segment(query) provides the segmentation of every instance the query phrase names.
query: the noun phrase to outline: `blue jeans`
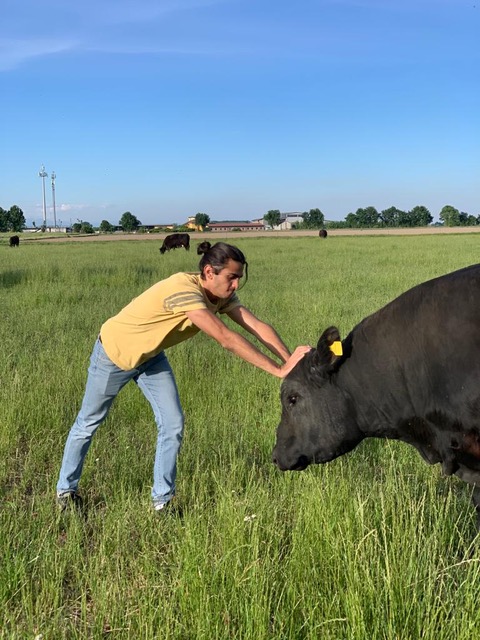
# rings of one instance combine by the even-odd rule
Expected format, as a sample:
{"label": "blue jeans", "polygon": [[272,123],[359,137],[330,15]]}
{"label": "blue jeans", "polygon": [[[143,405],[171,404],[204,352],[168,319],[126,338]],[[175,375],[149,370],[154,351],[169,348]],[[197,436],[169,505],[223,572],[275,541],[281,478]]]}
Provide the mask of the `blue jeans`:
{"label": "blue jeans", "polygon": [[149,402],[153,410],[158,430],[153,479],[152,498],[155,505],[168,502],[173,496],[175,492],[176,462],[182,439],[184,420],[174,376],[164,351],[157,355],[135,369],[125,371],[116,366],[108,357],[101,342],[97,339],[91,356],[85,393],[80,411],[71,429],[66,442],[57,488],[57,494],[76,491],[78,486],[85,458],[96,430],[105,419],[115,398],[120,391],[130,380],[134,380]]}

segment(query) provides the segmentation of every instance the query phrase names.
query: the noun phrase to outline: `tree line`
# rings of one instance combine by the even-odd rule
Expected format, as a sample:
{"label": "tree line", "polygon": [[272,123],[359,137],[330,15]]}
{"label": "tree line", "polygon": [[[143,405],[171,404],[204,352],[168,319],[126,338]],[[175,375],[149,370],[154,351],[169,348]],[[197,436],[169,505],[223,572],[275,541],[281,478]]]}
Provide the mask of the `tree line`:
{"label": "tree line", "polygon": [[[299,229],[344,228],[400,228],[429,226],[433,221],[433,217],[427,207],[419,205],[408,211],[403,211],[393,206],[379,212],[375,207],[371,206],[357,209],[355,213],[349,212],[343,221],[326,221],[323,213],[318,207],[302,213],[302,222],[295,222],[291,227]],[[460,211],[451,205],[444,205],[439,214],[439,221],[447,227],[466,226],[475,226],[480,224],[480,215],[476,216]],[[22,210],[17,205],[13,205],[8,211],[0,207],[0,232],[21,232],[26,226],[25,217]],[[107,233],[112,232],[119,228],[127,232],[138,231],[142,226],[141,220],[128,211],[122,214],[117,227],[106,220],[102,220],[98,228],[100,232]],[[265,223],[272,228],[279,226],[282,218],[281,210],[269,210],[264,216]],[[90,222],[79,220],[71,226],[74,233],[94,233],[95,229]],[[202,231],[210,221],[208,214],[199,212],[195,217],[195,226]]]}
{"label": "tree line", "polygon": [[[13,205],[8,211],[0,207],[0,232],[22,232],[26,226],[26,220],[23,211],[17,205]],[[136,230],[141,226],[141,222],[130,212],[125,212],[121,217],[118,224],[123,230],[128,231]],[[89,221],[78,220],[72,226],[73,233],[94,233],[95,229]],[[99,229],[104,232],[113,232],[116,227],[106,220],[102,220]],[[45,230],[43,224],[40,230]],[[35,221],[31,226],[36,227]]]}
{"label": "tree line", "polygon": [[[433,222],[433,217],[427,207],[419,204],[408,211],[401,210],[393,206],[379,212],[372,206],[357,209],[356,213],[350,212],[343,221],[329,223],[330,228],[372,228],[376,227],[397,228],[420,227],[427,226]],[[480,224],[480,215],[476,216],[460,211],[451,205],[444,205],[439,214],[440,223],[448,227],[465,226],[475,226]]]}
{"label": "tree line", "polygon": [[[8,211],[0,207],[0,232],[22,232],[26,226],[26,220],[23,212],[17,205],[13,205]],[[130,232],[139,230],[142,226],[141,221],[133,214],[128,210],[119,218],[118,227],[106,220],[102,220],[98,228],[100,232],[107,233],[113,232],[120,227],[123,231]],[[72,233],[80,233],[91,234],[95,233],[95,229],[90,222],[82,220],[77,220],[72,226]],[[198,229],[203,229],[210,221],[209,215],[203,213],[197,213],[195,217],[195,223]],[[39,229],[45,231],[43,224]],[[31,226],[36,226],[34,221]]]}
{"label": "tree line", "polygon": [[[293,223],[292,227],[299,229],[319,229],[324,227],[333,228],[376,228],[380,227],[395,228],[420,227],[427,226],[433,222],[433,217],[427,207],[419,205],[408,211],[404,211],[393,206],[379,212],[375,207],[358,208],[355,213],[349,212],[343,221],[326,221],[324,215],[320,209],[316,208],[302,214],[303,221]],[[475,226],[480,224],[480,215],[476,216],[460,211],[451,205],[445,205],[439,213],[439,221],[447,227],[464,226]],[[282,215],[279,210],[269,210],[264,217],[266,224],[273,228],[280,225]]]}
{"label": "tree line", "polygon": [[[140,220],[133,214],[129,210],[120,217],[117,227],[107,220],[102,220],[98,228],[99,231],[103,233],[111,233],[120,227],[123,231],[130,232],[141,230],[142,224]],[[94,227],[88,222],[79,220],[71,226],[74,233],[94,233],[95,231]],[[195,224],[197,228],[202,230],[207,226],[210,221],[208,214],[198,212],[195,217]]]}
{"label": "tree line", "polygon": [[[118,223],[118,227],[106,220],[102,220],[98,228],[101,233],[112,233],[119,227],[123,230],[129,232],[138,230],[142,224],[138,218],[128,210],[127,212],[123,213]],[[72,225],[72,231],[75,233],[86,233],[88,234],[96,232],[91,223],[80,220]]]}

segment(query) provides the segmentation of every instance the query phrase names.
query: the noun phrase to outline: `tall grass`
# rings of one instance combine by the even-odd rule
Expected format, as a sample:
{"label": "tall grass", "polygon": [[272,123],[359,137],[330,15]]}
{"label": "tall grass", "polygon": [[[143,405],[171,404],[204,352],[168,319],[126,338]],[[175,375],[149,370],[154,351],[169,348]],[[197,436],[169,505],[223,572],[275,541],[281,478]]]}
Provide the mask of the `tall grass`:
{"label": "tall grass", "polygon": [[[55,486],[65,439],[82,397],[89,355],[101,323],[149,285],[177,270],[196,270],[198,258],[194,251],[160,254],[151,242],[60,244],[25,243],[18,249],[0,251],[1,344],[0,417],[0,638],[32,638],[239,639],[461,639],[475,639],[480,621],[478,588],[480,572],[475,525],[469,489],[454,478],[443,478],[438,468],[426,466],[413,449],[398,442],[367,441],[346,457],[298,474],[282,474],[269,462],[279,413],[279,381],[237,359],[202,334],[170,351],[186,416],[186,433],[179,463],[178,499],[185,509],[183,519],[156,518],[149,505],[155,436],[150,408],[134,385],[125,387],[95,438],[84,469],[81,490],[87,505],[85,517],[58,517],[54,503]],[[240,294],[242,301],[261,317],[273,323],[289,345],[315,343],[324,327],[336,323],[344,336],[358,321],[416,283],[478,261],[478,239],[473,235],[378,238],[262,238],[237,240],[250,262],[250,279]]]}

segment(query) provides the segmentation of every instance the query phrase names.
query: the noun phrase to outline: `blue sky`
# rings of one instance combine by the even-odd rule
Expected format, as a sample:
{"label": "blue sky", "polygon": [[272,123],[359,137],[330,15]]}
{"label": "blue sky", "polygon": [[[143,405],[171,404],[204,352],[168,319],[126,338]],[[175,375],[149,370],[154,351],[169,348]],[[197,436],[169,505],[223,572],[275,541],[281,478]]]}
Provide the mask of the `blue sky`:
{"label": "blue sky", "polygon": [[[78,4],[61,0],[3,0],[0,40],[0,141],[1,147],[0,206],[7,209],[15,203],[23,209],[28,224],[42,222],[42,180],[37,174],[43,164],[49,176],[55,170],[57,221],[67,224],[81,219],[97,224],[104,219],[116,224],[124,211],[131,211],[143,224],[181,222],[198,212],[207,212],[212,220],[261,218],[270,208],[288,212],[320,207],[327,219],[340,220],[359,207],[375,206],[379,211],[394,205],[407,211],[417,205],[427,205],[435,219],[445,203],[474,215],[480,214],[480,5],[477,0],[86,0]],[[51,185],[46,179],[47,219],[52,220]]]}

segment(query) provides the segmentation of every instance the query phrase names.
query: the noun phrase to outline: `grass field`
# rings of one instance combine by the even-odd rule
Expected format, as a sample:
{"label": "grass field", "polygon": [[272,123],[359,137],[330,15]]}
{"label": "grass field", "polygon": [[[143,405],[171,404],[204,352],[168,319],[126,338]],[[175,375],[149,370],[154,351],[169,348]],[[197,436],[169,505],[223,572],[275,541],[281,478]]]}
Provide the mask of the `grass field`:
{"label": "grass field", "polygon": [[[133,384],[125,387],[95,438],[82,475],[81,490],[87,506],[85,517],[57,515],[54,502],[55,486],[65,440],[82,398],[90,352],[101,323],[151,284],[173,272],[197,270],[196,250],[159,254],[157,242],[23,243],[17,250],[0,245],[1,350],[0,379],[0,637],[13,640],[78,638],[284,640],[473,640],[480,629],[480,560],[470,489],[455,478],[442,478],[439,468],[425,465],[413,448],[398,442],[368,441],[342,459],[298,473],[281,473],[269,462],[280,411],[278,380],[234,357],[202,334],[169,351],[186,416],[186,431],[179,463],[178,500],[185,510],[183,519],[159,518],[150,510],[150,490],[156,428],[147,402]],[[250,277],[239,297],[257,314],[274,325],[290,347],[305,343],[315,344],[323,328],[336,323],[344,336],[358,321],[416,283],[479,261],[479,240],[474,233],[461,235],[374,237],[239,238],[236,242],[248,256]]]}

